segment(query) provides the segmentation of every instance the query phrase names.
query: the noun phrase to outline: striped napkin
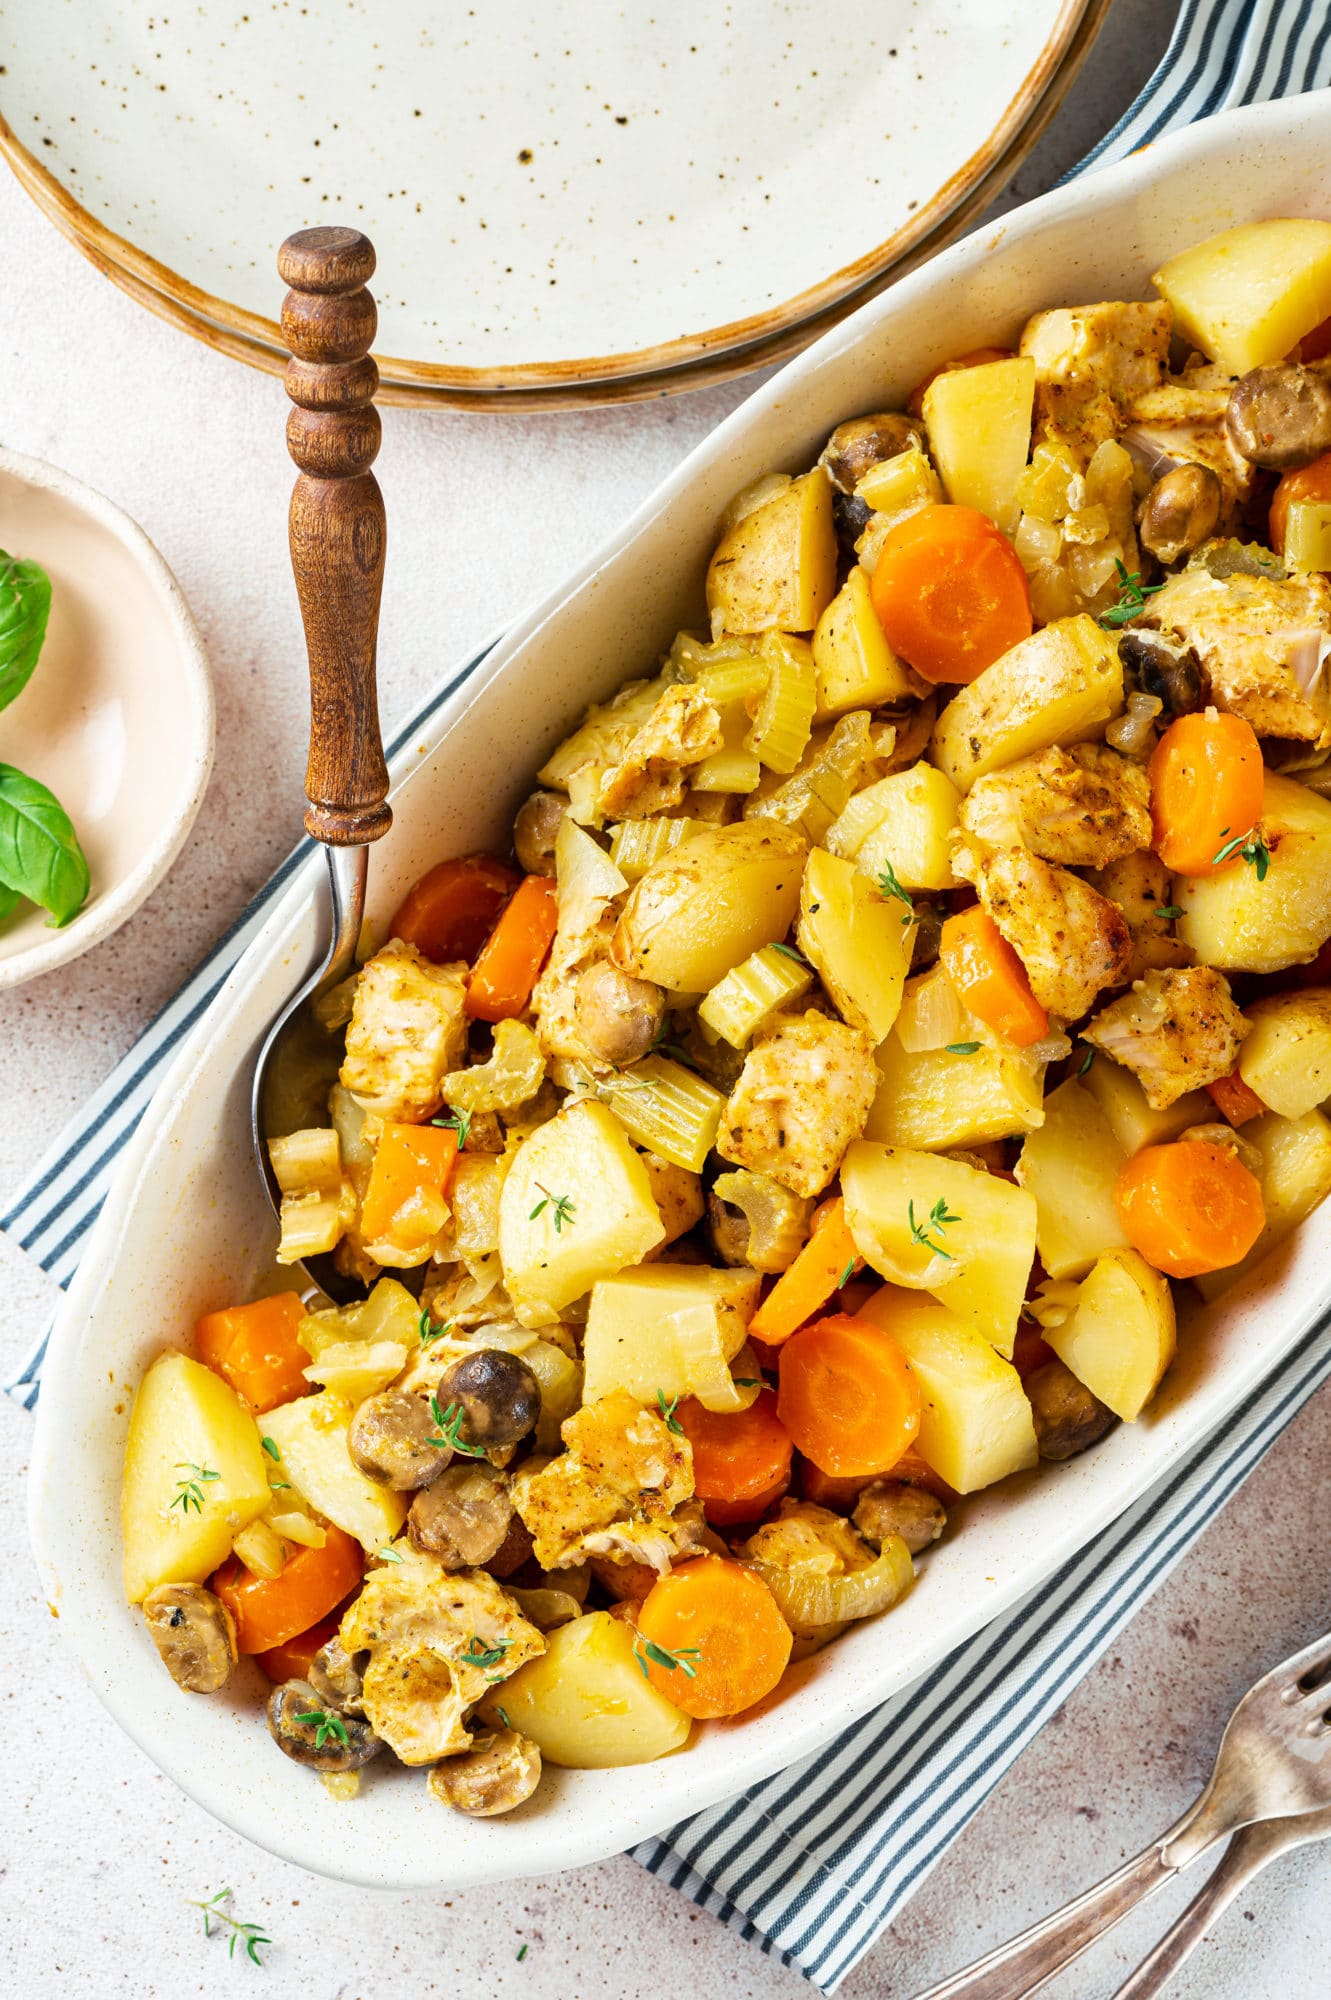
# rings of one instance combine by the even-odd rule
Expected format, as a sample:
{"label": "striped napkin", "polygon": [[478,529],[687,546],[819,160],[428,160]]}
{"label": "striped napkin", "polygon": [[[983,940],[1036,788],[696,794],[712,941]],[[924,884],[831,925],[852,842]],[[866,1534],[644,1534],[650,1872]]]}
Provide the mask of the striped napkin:
{"label": "striped napkin", "polygon": [[[1330,1314],[1309,1330],[1279,1368],[1211,1438],[1027,1599],[960,1648],[922,1682],[853,1725],[822,1752],[632,1850],[636,1860],[762,1949],[830,1992],[870,1947],[1024,1748],[1190,1547],[1310,1395],[1331,1375]],[[200,1018],[282,894],[303,870],[313,891],[323,866],[308,839],[295,850],[67,1129],[0,1218],[0,1228],[62,1285],[68,1284],[108,1189],[121,1150],[135,1129],[175,1048]],[[1331,83],[1331,16],[1323,0],[1185,0],[1168,52],[1145,91],[1077,171],[1122,158],[1165,132],[1230,105],[1295,93]],[[488,645],[451,673],[399,730],[388,749],[405,770],[407,746],[490,649]],[[45,1338],[6,1388],[27,1409],[38,1400]]]}

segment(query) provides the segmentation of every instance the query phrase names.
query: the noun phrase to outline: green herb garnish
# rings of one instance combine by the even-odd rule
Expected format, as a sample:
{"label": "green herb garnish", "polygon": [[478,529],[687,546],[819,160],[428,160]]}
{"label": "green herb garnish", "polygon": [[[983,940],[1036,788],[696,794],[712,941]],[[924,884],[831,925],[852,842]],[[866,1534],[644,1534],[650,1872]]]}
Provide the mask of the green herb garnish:
{"label": "green herb garnish", "polygon": [[224,1888],[208,1899],[186,1899],[190,1906],[198,1908],[203,1912],[206,1938],[213,1935],[212,1925],[214,1920],[231,1928],[227,1955],[234,1957],[237,1941],[242,1943],[247,1957],[257,1966],[263,1965],[258,1950],[271,1944],[271,1938],[256,1924],[241,1922],[220,1906],[233,1892],[228,1888]]}
{"label": "green herb garnish", "polygon": [[427,1307],[420,1315],[418,1322],[418,1332],[421,1347],[428,1347],[450,1330],[453,1324],[452,1320],[434,1321]]}
{"label": "green herb garnish", "polygon": [[982,1045],[977,1040],[946,1045],[946,1052],[962,1055],[970,1055],[976,1053]]}
{"label": "green herb garnish", "polygon": [[384,1547],[377,1550],[378,1559],[400,1565],[404,1562],[404,1557],[401,1552],[391,1547]]}
{"label": "green herb garnish", "polygon": [[677,1435],[683,1435],[684,1431],[675,1414],[680,1397],[677,1395],[667,1403],[663,1390],[657,1388],[656,1399],[660,1415],[668,1430]]}
{"label": "green herb garnish", "polygon": [[915,913],[913,900],[910,894],[901,883],[892,864],[888,860],[877,873],[877,885],[881,893],[888,898],[894,898],[904,903],[907,914],[901,920],[904,926],[914,920]]}
{"label": "green herb garnish", "polygon": [[797,949],[784,942],[775,942],[771,948],[802,966],[808,968],[809,962]]}
{"label": "green herb garnish", "polygon": [[349,1741],[348,1730],[345,1721],[334,1712],[324,1709],[313,1709],[298,1714],[295,1719],[302,1723],[313,1723],[315,1727],[315,1749],[321,1749],[330,1738],[345,1748]]}
{"label": "green herb garnish", "polygon": [[432,1393],[429,1399],[429,1408],[438,1428],[436,1433],[427,1437],[425,1443],[431,1447],[450,1450],[462,1455],[478,1458],[485,1458],[484,1448],[465,1443],[460,1436],[460,1429],[465,1413],[460,1403],[452,1402],[445,1411],[440,1409],[437,1393]]}
{"label": "green herb garnish", "polygon": [[908,1205],[908,1217],[910,1233],[913,1240],[937,1255],[953,1262],[953,1254],[932,1238],[930,1232],[941,1232],[949,1224],[961,1221],[961,1215],[949,1212],[945,1199],[939,1199],[933,1206],[926,1222],[920,1223],[916,1220],[913,1199]]}
{"label": "green herb garnish", "polygon": [[268,1456],[275,1461],[280,1461],[281,1455],[280,1447],[271,1436],[265,1435],[261,1437],[261,1447]]}
{"label": "green herb garnish", "polygon": [[735,1386],[744,1387],[761,1387],[762,1383],[761,1378],[733,1378]]}
{"label": "green herb garnish", "polygon": [[696,1677],[696,1667],[690,1663],[700,1657],[700,1649],[696,1647],[681,1648],[673,1652],[644,1637],[640,1632],[635,1632],[633,1647],[636,1662],[645,1680],[650,1680],[647,1664],[648,1660],[668,1671],[681,1670],[689,1680]]}
{"label": "green herb garnish", "polygon": [[203,1484],[220,1480],[221,1475],[219,1471],[189,1462],[176,1462],[176,1470],[186,1475],[177,1480],[177,1492],[170,1504],[171,1508],[179,1507],[186,1516],[190,1511],[201,1513],[204,1501]]}
{"label": "green herb garnish", "polygon": [[1104,629],[1120,629],[1145,610],[1147,597],[1163,588],[1162,584],[1142,586],[1140,572],[1129,573],[1121,560],[1115,559],[1115,568],[1119,590],[1118,601],[1099,616],[1098,622]]}
{"label": "green herb garnish", "polygon": [[524,1942],[517,1951],[516,1956],[516,1960],[519,1964],[524,1961],[529,1949],[528,1943]]}
{"label": "green herb garnish", "polygon": [[501,1640],[486,1648],[474,1633],[468,1649],[460,1655],[460,1663],[483,1670],[488,1670],[500,1664],[512,1642],[507,1640]]}
{"label": "green herb garnish", "polygon": [[[68,815],[48,788],[9,764],[0,764],[0,921],[7,917],[24,897],[48,910],[50,927],[64,927],[82,908],[91,886],[88,865]],[[21,695],[39,659],[47,629],[52,592],[49,575],[37,562],[13,558],[0,549],[0,710]]]}
{"label": "green herb garnish", "polygon": [[1255,869],[1258,882],[1264,881],[1270,865],[1270,851],[1261,832],[1253,831],[1245,835],[1235,836],[1220,847],[1212,858],[1212,866],[1217,867],[1237,853]]}
{"label": "green herb garnish", "polygon": [[502,1705],[495,1703],[495,1710],[506,1730],[512,1730],[512,1725],[506,1709]]}
{"label": "green herb garnish", "polygon": [[435,1118],[430,1121],[433,1126],[453,1130],[458,1134],[458,1148],[459,1152],[465,1149],[469,1135],[472,1120],[469,1112],[448,1107],[447,1115]]}
{"label": "green herb garnish", "polygon": [[565,1224],[572,1226],[575,1210],[572,1197],[566,1194],[554,1195],[539,1182],[535,1184],[543,1196],[530,1213],[529,1220],[536,1220],[549,1204],[553,1204],[552,1217],[556,1235],[560,1235]]}
{"label": "green herb garnish", "polygon": [[1097,1050],[1089,1046],[1076,1073],[1079,1078],[1085,1076],[1095,1061]]}
{"label": "green herb garnish", "polygon": [[1169,921],[1177,920],[1185,914],[1182,906],[1172,905],[1165,905],[1155,907],[1154,914],[1159,918]]}
{"label": "green herb garnish", "polygon": [[837,1290],[843,1288],[850,1280],[853,1275],[857,1259],[852,1257],[847,1263],[837,1282]]}

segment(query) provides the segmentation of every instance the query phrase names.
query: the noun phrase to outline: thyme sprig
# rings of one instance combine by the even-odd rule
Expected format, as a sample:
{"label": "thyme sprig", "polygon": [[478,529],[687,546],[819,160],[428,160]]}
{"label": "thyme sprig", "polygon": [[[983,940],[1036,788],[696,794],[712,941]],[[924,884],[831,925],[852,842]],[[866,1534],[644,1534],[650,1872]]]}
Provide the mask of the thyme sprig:
{"label": "thyme sprig", "polygon": [[466,1148],[472,1120],[470,1112],[449,1106],[446,1115],[430,1120],[432,1126],[453,1130],[457,1133],[459,1153]]}
{"label": "thyme sprig", "polygon": [[656,1399],[660,1415],[669,1431],[677,1435],[684,1435],[683,1426],[678,1420],[675,1413],[680,1399],[678,1395],[667,1401],[663,1389],[657,1388]]}
{"label": "thyme sprig", "polygon": [[915,1242],[948,1261],[954,1261],[953,1254],[940,1242],[934,1241],[930,1232],[940,1234],[948,1224],[960,1222],[963,1217],[949,1211],[945,1198],[940,1198],[933,1206],[926,1221],[922,1223],[917,1221],[913,1200],[908,1203],[908,1220],[911,1237]]}
{"label": "thyme sprig", "polygon": [[348,1745],[349,1738],[346,1723],[339,1715],[326,1709],[314,1709],[297,1714],[295,1719],[302,1723],[311,1723],[315,1725],[315,1749],[322,1749],[330,1738],[344,1748]]}
{"label": "thyme sprig", "polygon": [[258,1925],[240,1921],[221,1905],[234,1894],[228,1886],[207,1899],[186,1899],[189,1905],[202,1910],[206,1937],[214,1936],[213,1923],[229,1926],[231,1933],[228,1943],[228,1955],[234,1958],[237,1942],[243,1943],[245,1955],[257,1966],[262,1966],[263,1961],[259,1955],[260,1948],[270,1946],[272,1940]]}
{"label": "thyme sprig", "polygon": [[1129,573],[1121,560],[1115,559],[1115,568],[1119,591],[1118,601],[1100,614],[1098,621],[1102,628],[1116,630],[1129,623],[1145,609],[1147,597],[1163,588],[1163,584],[1142,586],[1140,572]]}
{"label": "thyme sprig", "polygon": [[567,1194],[555,1195],[538,1182],[534,1184],[543,1196],[530,1213],[529,1220],[536,1220],[548,1206],[552,1204],[552,1218],[556,1235],[560,1235],[566,1223],[571,1227],[575,1218],[575,1207],[572,1197]]}
{"label": "thyme sprig", "polygon": [[489,1646],[484,1646],[477,1635],[473,1634],[468,1649],[460,1655],[460,1663],[485,1671],[487,1680],[494,1683],[500,1680],[505,1676],[487,1670],[500,1666],[512,1642],[500,1639]]}
{"label": "thyme sprig", "polygon": [[1212,858],[1211,866],[1218,867],[1237,853],[1255,869],[1258,882],[1264,881],[1270,865],[1270,851],[1261,831],[1253,830],[1225,841]]}
{"label": "thyme sprig", "polygon": [[891,862],[887,860],[877,874],[877,886],[884,897],[897,899],[904,904],[906,913],[901,920],[904,926],[914,920],[915,910],[912,896],[900,881]]}
{"label": "thyme sprig", "polygon": [[435,1321],[427,1307],[419,1316],[418,1331],[420,1344],[423,1348],[427,1348],[447,1333],[455,1323],[451,1320]]}
{"label": "thyme sprig", "polygon": [[177,1480],[177,1492],[170,1504],[171,1508],[179,1507],[185,1516],[192,1512],[201,1513],[205,1498],[203,1484],[220,1480],[221,1474],[217,1470],[185,1461],[178,1461],[174,1469],[186,1475]]}
{"label": "thyme sprig", "polygon": [[700,1658],[701,1649],[697,1647],[679,1648],[672,1652],[636,1631],[633,1646],[635,1660],[644,1679],[649,1680],[648,1661],[668,1671],[682,1671],[688,1679],[696,1678],[697,1668],[691,1663]]}
{"label": "thyme sprig", "polygon": [[466,1413],[459,1402],[451,1402],[445,1410],[440,1407],[437,1392],[432,1392],[429,1401],[430,1411],[437,1427],[436,1432],[425,1439],[425,1443],[433,1448],[447,1449],[462,1455],[480,1459],[486,1456],[484,1448],[462,1441],[460,1430]]}

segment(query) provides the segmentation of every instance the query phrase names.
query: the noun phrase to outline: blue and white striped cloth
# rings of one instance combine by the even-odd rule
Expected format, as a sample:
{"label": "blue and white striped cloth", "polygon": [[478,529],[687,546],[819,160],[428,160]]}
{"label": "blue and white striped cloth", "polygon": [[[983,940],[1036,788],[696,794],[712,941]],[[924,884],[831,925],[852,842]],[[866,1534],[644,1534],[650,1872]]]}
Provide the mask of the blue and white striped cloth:
{"label": "blue and white striped cloth", "polygon": [[[1205,1528],[1309,1396],[1331,1375],[1331,1320],[1321,1321],[1224,1428],[1027,1599],[951,1656],[923,1682],[857,1723],[821,1753],[636,1847],[634,1858],[758,1946],[830,1991],[873,1943],[1024,1748]],[[317,869],[308,840],[291,855],[64,1133],[0,1219],[0,1227],[63,1286],[74,1272],[117,1163],[177,1045],[197,1022],[299,868]],[[1172,129],[1231,105],[1296,93],[1331,83],[1331,15],[1326,0],[1185,0],[1168,52],[1147,88],[1079,169],[1117,160]],[[482,650],[440,685],[394,737],[389,753],[400,753],[481,658]],[[28,1409],[37,1402],[45,1339],[7,1388]]]}

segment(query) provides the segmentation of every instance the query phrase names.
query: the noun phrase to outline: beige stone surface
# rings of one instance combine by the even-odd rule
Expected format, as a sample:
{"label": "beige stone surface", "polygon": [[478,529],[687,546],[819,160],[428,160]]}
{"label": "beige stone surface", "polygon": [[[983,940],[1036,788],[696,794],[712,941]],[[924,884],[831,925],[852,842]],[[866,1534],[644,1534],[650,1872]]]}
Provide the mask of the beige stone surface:
{"label": "beige stone surface", "polygon": [[[747,2000],[808,1990],[625,1859],[557,1878],[437,1897],[382,1898],[342,1889],[279,1864],[213,1823],[156,1773],[101,1711],[63,1649],[37,1589],[23,1519],[30,1420],[8,1404],[0,1409],[0,1541],[5,1781],[0,1790],[0,1992],[76,2000],[184,2000],[253,1991],[330,2000],[401,2000],[433,1992],[587,2000]],[[191,345],[110,289],[46,226],[7,177],[0,177],[0,231],[8,272],[0,328],[0,437],[101,486],[140,519],[180,576],[210,647],[220,708],[217,774],[195,833],[169,881],[125,930],[76,967],[0,1001],[0,1200],[290,846],[298,829],[304,731],[300,630],[283,544],[288,481],[280,388]],[[1331,1621],[1322,1496],[1331,1455],[1331,1399],[1324,1395],[1296,1423],[1232,1507],[1015,1768],[893,1928],[842,1989],[850,2000],[907,1996],[1095,1878],[1166,1825],[1200,1783],[1225,1713],[1252,1675]],[[387,412],[380,468],[389,504],[390,556],[381,649],[384,714],[392,720],[445,664],[559,578],[746,392],[737,384],[691,398],[596,414],[518,418]],[[1175,1987],[1180,2000],[1325,2000],[1331,1939],[1324,1856],[1315,1849],[1286,1860],[1241,1900]],[[1162,44],[1174,9],[1158,0],[1120,0],[1094,63],[1017,185],[1036,193],[1107,126]],[[1058,2000],[1106,2000],[1183,1896],[1176,1890],[1048,1991]],[[50,1309],[51,1288],[13,1249],[1,1243],[0,1371],[8,1372]],[[267,1973],[228,1960],[185,1901],[224,1887],[274,1938]],[[78,1480],[79,1438],[69,1438],[69,1478]]]}

